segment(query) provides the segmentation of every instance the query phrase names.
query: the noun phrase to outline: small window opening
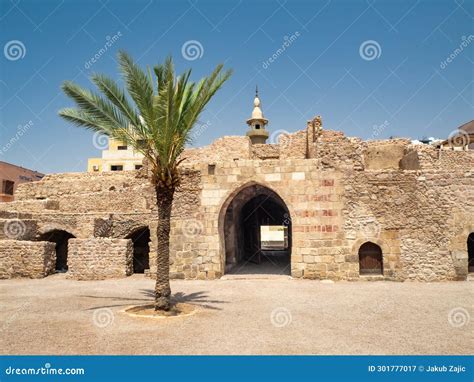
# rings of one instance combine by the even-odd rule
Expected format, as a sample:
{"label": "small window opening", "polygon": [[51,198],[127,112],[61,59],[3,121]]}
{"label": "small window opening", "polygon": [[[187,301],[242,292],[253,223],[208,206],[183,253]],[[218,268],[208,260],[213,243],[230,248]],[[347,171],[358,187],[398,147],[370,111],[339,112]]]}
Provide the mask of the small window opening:
{"label": "small window opening", "polygon": [[3,193],[9,195],[13,195],[14,191],[14,182],[9,180],[4,180],[2,189]]}

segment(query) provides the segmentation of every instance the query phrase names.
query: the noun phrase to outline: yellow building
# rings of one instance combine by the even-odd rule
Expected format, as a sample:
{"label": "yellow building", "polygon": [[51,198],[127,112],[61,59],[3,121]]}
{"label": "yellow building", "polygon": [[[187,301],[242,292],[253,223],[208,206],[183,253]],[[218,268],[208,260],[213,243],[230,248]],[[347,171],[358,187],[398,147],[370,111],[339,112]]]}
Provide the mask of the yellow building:
{"label": "yellow building", "polygon": [[119,171],[135,170],[142,167],[143,155],[139,152],[135,151],[132,147],[128,146],[122,142],[111,138],[109,140],[108,149],[102,151],[102,158],[88,158],[88,172],[96,172]]}

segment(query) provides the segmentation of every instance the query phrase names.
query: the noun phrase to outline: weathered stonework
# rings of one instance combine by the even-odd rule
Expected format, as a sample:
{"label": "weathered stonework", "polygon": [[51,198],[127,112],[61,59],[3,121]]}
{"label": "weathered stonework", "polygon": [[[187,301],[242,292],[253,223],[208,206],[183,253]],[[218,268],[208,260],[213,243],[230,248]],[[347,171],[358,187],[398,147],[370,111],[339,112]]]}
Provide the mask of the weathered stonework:
{"label": "weathered stonework", "polygon": [[132,266],[133,250],[132,241],[127,239],[93,238],[88,239],[70,239],[68,246],[68,258],[69,270],[67,274],[67,278],[79,280],[98,280],[110,278],[119,278],[128,276],[132,274]]}
{"label": "weathered stonework", "polygon": [[[289,227],[291,236],[291,276],[298,278],[345,280],[371,279],[433,281],[466,279],[468,258],[466,240],[474,229],[474,151],[441,151],[431,146],[411,144],[407,139],[368,141],[345,137],[344,133],[322,130],[320,118],[308,124],[307,130],[280,136],[278,144],[250,144],[248,137],[223,137],[207,147],[186,150],[183,156],[183,182],[176,195],[172,210],[170,275],[174,278],[209,279],[221,277],[239,244],[232,236],[239,222],[238,216],[252,187],[262,195],[274,194],[285,210],[286,218],[280,223]],[[68,260],[70,277],[83,278],[123,277],[129,274],[131,242],[107,242],[102,238],[129,239],[140,230],[148,228],[150,233],[148,275],[155,271],[157,209],[154,191],[149,182],[145,163],[143,170],[126,172],[61,174],[48,175],[39,182],[20,185],[14,202],[0,204],[0,228],[15,218],[25,222],[25,230],[16,239],[34,241],[55,230],[66,231],[79,240],[70,238]],[[383,254],[383,272],[377,276],[361,276],[359,250],[366,241],[378,245]],[[86,264],[98,264],[100,271],[91,271]]]}
{"label": "weathered stonework", "polygon": [[0,279],[6,279],[22,277],[33,278],[42,278],[54,272],[55,260],[55,247],[53,243],[45,242],[37,242],[14,240],[2,240],[0,243]]}

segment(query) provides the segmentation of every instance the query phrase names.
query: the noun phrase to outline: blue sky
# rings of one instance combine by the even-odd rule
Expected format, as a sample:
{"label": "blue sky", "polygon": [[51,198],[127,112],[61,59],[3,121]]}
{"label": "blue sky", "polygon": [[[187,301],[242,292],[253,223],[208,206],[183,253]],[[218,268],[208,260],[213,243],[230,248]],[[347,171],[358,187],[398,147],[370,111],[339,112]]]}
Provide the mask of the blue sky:
{"label": "blue sky", "polygon": [[[234,70],[234,75],[210,104],[201,119],[208,127],[195,139],[194,146],[204,145],[223,135],[244,135],[247,127],[244,121],[250,116],[255,87],[258,83],[264,114],[270,121],[268,128],[271,132],[282,130],[291,132],[305,128],[306,122],[315,115],[322,115],[324,129],[342,130],[346,135],[380,139],[395,136],[418,138],[426,136],[445,137],[456,128],[473,117],[474,1],[283,1],[139,1],[18,1],[0,0],[0,18],[2,54],[0,58],[0,160],[45,172],[85,171],[88,157],[101,155],[92,142],[92,133],[69,125],[57,116],[57,110],[72,104],[60,91],[62,81],[71,80],[92,88],[87,76],[93,72],[102,72],[118,78],[116,54],[119,49],[127,50],[143,66],[156,64],[172,54],[178,71],[191,67],[196,80],[207,74],[220,62]],[[110,46],[93,64],[89,62],[108,42]],[[182,47],[191,44],[189,51]]]}

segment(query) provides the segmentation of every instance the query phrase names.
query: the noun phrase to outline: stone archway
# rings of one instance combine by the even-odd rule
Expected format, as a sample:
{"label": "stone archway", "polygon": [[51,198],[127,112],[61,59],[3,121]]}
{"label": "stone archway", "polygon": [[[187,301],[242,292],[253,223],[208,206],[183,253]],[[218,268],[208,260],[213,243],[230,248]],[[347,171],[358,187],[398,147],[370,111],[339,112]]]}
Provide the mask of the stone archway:
{"label": "stone archway", "polygon": [[68,243],[69,239],[76,237],[65,230],[55,229],[44,233],[39,237],[39,241],[45,241],[52,242],[56,244],[56,255],[55,270],[58,272],[67,272],[68,268]]}
{"label": "stone archway", "polygon": [[125,238],[127,239],[131,239],[133,243],[133,273],[143,273],[150,268],[149,262],[150,242],[150,231],[149,227],[142,227],[135,230]]}
{"label": "stone archway", "polygon": [[286,204],[276,192],[265,186],[258,184],[249,184],[241,189],[234,195],[230,197],[230,201],[223,206],[220,222],[223,227],[221,232],[224,249],[224,273],[251,274],[290,274],[291,268],[291,218]]}

